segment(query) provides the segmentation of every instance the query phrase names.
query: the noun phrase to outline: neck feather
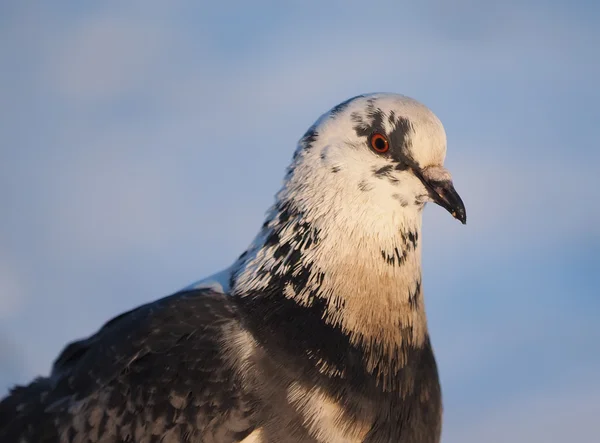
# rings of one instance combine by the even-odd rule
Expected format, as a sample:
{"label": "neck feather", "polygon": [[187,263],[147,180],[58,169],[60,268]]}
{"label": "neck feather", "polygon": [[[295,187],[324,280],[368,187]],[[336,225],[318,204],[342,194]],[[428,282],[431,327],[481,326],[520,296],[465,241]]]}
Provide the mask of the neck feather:
{"label": "neck feather", "polygon": [[242,255],[237,264],[232,286],[233,295],[243,298],[261,299],[260,303],[271,302],[274,310],[281,301],[305,308],[319,316],[319,321],[339,330],[351,345],[364,351],[364,364],[368,372],[380,371],[382,366],[392,366],[386,372],[402,369],[410,349],[421,348],[428,342],[426,320],[421,291],[421,209],[400,208],[401,213],[368,214],[368,224],[358,213],[346,214],[332,209],[319,213],[311,212],[302,203],[280,194],[277,204],[272,208],[261,231],[247,252]]}

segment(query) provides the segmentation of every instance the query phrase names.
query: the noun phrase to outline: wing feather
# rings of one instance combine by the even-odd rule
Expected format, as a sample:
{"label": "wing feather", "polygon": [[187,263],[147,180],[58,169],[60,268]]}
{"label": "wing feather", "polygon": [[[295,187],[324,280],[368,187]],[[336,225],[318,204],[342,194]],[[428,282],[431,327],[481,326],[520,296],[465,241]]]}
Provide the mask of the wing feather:
{"label": "wing feather", "polygon": [[75,441],[97,442],[128,441],[189,441],[234,442],[243,440],[253,431],[253,413],[249,399],[242,391],[231,363],[222,353],[223,328],[239,327],[236,307],[228,296],[205,289],[181,292],[122,314],[105,324],[96,334],[68,345],[56,359],[49,377],[37,379],[30,385],[13,389],[10,395],[0,403],[0,440],[4,443],[14,442]]}

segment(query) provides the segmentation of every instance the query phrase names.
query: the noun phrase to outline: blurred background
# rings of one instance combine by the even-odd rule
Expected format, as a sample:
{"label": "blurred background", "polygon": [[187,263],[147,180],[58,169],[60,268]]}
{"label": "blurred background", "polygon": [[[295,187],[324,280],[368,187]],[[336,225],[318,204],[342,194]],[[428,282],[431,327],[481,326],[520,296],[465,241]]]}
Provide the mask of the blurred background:
{"label": "blurred background", "polygon": [[600,210],[598,194],[600,167],[600,88],[600,2],[536,1],[311,2],[174,1],[37,2],[3,0],[0,9],[0,397],[13,385],[46,373],[66,342],[92,333],[113,315],[170,293],[229,264],[251,242],[281,182],[297,140],[320,114],[347,98],[364,92],[389,91],[407,94],[430,106],[445,124],[449,143],[447,163],[467,207],[469,222],[464,228],[439,207],[429,206],[424,215],[424,288],[430,328],[439,364],[445,401],[444,443],[597,441],[600,412]]}

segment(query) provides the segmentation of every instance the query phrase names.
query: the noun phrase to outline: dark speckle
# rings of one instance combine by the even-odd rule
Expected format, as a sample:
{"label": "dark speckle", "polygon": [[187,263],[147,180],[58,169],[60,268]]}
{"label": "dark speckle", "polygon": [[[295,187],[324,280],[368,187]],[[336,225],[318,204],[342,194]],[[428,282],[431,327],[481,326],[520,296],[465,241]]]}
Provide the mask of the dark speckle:
{"label": "dark speckle", "polygon": [[336,173],[340,171],[341,169],[341,167],[339,166],[334,166],[331,168],[331,172],[333,173]]}
{"label": "dark speckle", "polygon": [[400,252],[398,249],[399,248],[394,248],[395,253],[398,258],[398,262],[399,266],[403,264],[406,259],[408,252],[409,251],[405,250],[401,253]]}
{"label": "dark speckle", "polygon": [[393,169],[394,167],[391,163],[380,168],[374,170],[373,172],[376,177],[383,176],[388,176]]}
{"label": "dark speckle", "polygon": [[266,239],[265,241],[265,245],[268,246],[274,246],[278,244],[279,244],[280,238],[280,237],[277,231],[272,231]]}
{"label": "dark speckle", "polygon": [[375,168],[373,169],[373,173],[376,178],[387,178],[390,183],[394,184],[399,182],[399,181],[393,174],[394,166],[393,164],[389,164],[384,166],[380,168]]}
{"label": "dark speckle", "polygon": [[296,266],[300,264],[302,259],[302,255],[299,249],[294,249],[287,260],[288,261],[286,262],[295,267]]}
{"label": "dark speckle", "polygon": [[401,252],[398,248],[394,248],[394,251],[390,254],[382,249],[382,257],[388,265],[393,266],[397,265],[397,266],[401,267],[406,260],[408,253],[407,251]]}
{"label": "dark speckle", "polygon": [[373,189],[375,187],[370,183],[369,183],[365,180],[363,180],[359,182],[358,186],[359,190],[364,191],[362,192],[367,192]]}
{"label": "dark speckle", "polygon": [[408,202],[404,197],[399,194],[392,194],[392,198],[393,198],[399,202],[402,207],[406,207],[408,206]]}
{"label": "dark speckle", "polygon": [[405,249],[410,249],[408,248],[416,249],[418,242],[418,233],[411,231],[407,231],[409,232],[401,232],[401,234]]}
{"label": "dark speckle", "polygon": [[320,230],[307,223],[299,222],[294,226],[295,235],[293,240],[297,248],[303,247],[308,248],[312,245],[318,244],[320,240],[319,236]]}
{"label": "dark speckle", "polygon": [[277,207],[279,214],[279,223],[284,224],[291,220],[289,219],[295,218],[298,214],[298,212],[294,206],[290,202],[285,202]]}
{"label": "dark speckle", "polygon": [[297,293],[304,289],[307,285],[309,280],[312,273],[312,264],[308,263],[306,264],[298,264],[299,271],[289,277],[289,282]]}
{"label": "dark speckle", "polygon": [[416,283],[416,285],[414,291],[409,291],[409,295],[408,300],[410,306],[412,310],[416,309],[420,301],[421,297],[421,278],[419,277]]}
{"label": "dark speckle", "polygon": [[316,130],[315,126],[311,126],[304,135],[301,140],[300,143],[305,150],[309,150],[312,146],[312,145],[317,138],[318,137],[318,133]]}
{"label": "dark speckle", "polygon": [[381,251],[382,257],[386,262],[389,265],[393,266],[395,263],[395,259],[394,255],[389,255],[383,250]]}
{"label": "dark speckle", "polygon": [[417,245],[418,237],[418,233],[415,233],[411,231],[409,231],[408,235],[408,239],[412,245],[413,249],[415,249]]}
{"label": "dark speckle", "polygon": [[382,250],[382,258],[385,260],[387,264],[392,266],[396,265],[400,267],[404,264],[408,255],[408,248],[401,252],[398,248],[394,248],[394,249],[390,254],[386,251]]}
{"label": "dark speckle", "polygon": [[317,276],[318,284],[321,285],[322,285],[325,277],[325,273],[321,272],[319,272]]}
{"label": "dark speckle", "polygon": [[286,257],[289,253],[291,249],[291,247],[289,243],[281,243],[275,250],[273,254],[274,258],[278,260],[279,259]]}
{"label": "dark speckle", "polygon": [[420,195],[415,197],[414,205],[419,206],[420,206],[424,205],[427,195]]}
{"label": "dark speckle", "polygon": [[[358,125],[366,125],[361,116],[360,113],[356,112],[353,112],[350,117],[351,117],[351,120]],[[353,129],[357,130],[356,127]]]}

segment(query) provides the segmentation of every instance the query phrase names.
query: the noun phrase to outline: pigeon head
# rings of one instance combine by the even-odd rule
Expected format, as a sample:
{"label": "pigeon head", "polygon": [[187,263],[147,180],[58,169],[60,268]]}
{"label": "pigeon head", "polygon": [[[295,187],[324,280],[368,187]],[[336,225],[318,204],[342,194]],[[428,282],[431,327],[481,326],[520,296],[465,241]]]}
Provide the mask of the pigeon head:
{"label": "pigeon head", "polygon": [[426,106],[408,97],[396,94],[372,94],[355,97],[338,105],[320,117],[300,141],[288,174],[287,187],[299,201],[314,199],[310,204],[313,208],[316,201],[321,201],[323,205],[356,205],[353,211],[368,209],[381,216],[394,214],[408,216],[418,216],[426,202],[433,202],[443,207],[462,223],[466,223],[466,212],[463,202],[454,188],[450,172],[443,167],[446,151],[446,134],[440,121]]}

